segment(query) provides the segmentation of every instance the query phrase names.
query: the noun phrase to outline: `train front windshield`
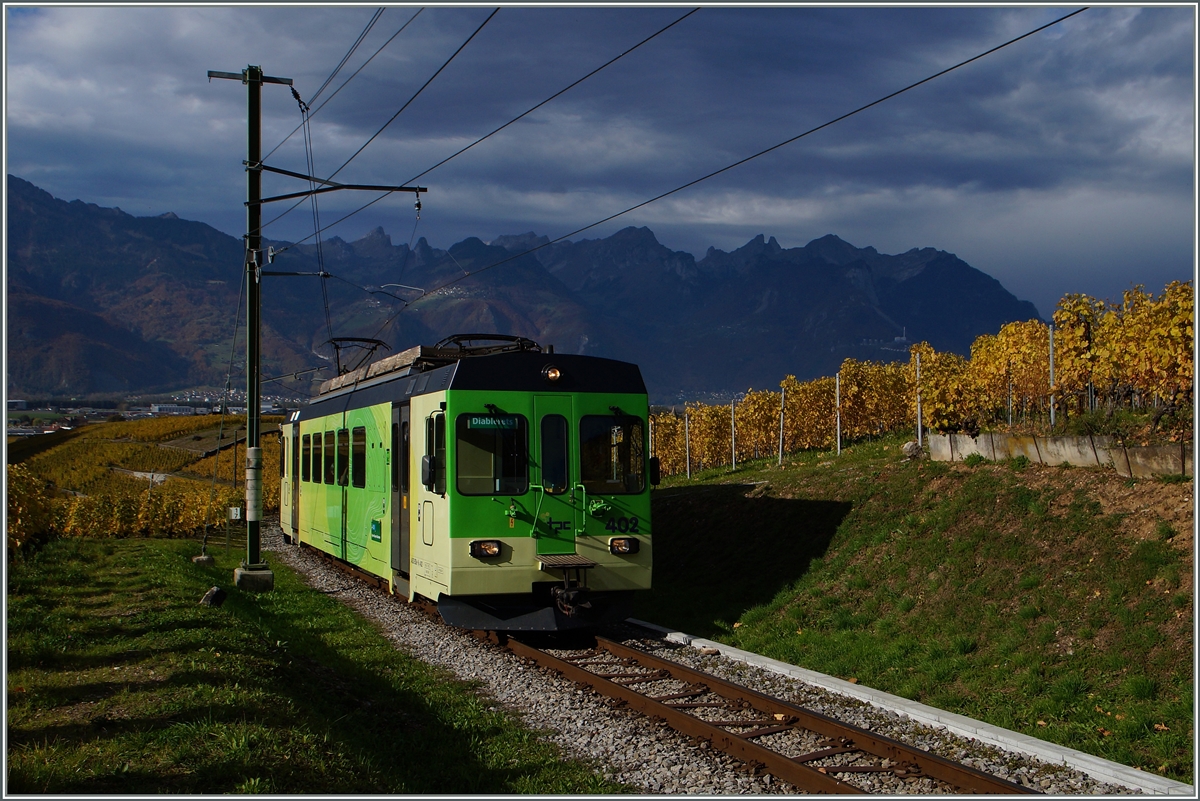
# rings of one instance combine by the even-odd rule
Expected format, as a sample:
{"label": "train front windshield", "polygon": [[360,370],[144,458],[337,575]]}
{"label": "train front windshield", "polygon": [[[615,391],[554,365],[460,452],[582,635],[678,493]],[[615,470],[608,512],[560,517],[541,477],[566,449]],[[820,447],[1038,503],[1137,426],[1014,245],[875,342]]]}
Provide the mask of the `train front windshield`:
{"label": "train front windshield", "polygon": [[582,417],[580,421],[581,472],[582,482],[587,492],[595,494],[639,494],[645,488],[644,424],[640,418],[631,416],[592,415]]}
{"label": "train front windshield", "polygon": [[[529,458],[527,421],[523,415],[489,415],[465,414],[458,417],[456,428],[458,448],[457,487],[462,495],[522,495],[529,489]],[[640,494],[645,488],[644,420],[628,415],[588,415],[580,418],[580,481],[588,493],[597,495]],[[541,422],[542,476],[546,491],[556,495],[568,489],[568,462],[567,419],[558,415],[546,415]]]}
{"label": "train front windshield", "polygon": [[457,423],[458,453],[458,490],[462,495],[523,494],[529,489],[526,419],[519,415],[488,415],[466,414],[459,416]]}

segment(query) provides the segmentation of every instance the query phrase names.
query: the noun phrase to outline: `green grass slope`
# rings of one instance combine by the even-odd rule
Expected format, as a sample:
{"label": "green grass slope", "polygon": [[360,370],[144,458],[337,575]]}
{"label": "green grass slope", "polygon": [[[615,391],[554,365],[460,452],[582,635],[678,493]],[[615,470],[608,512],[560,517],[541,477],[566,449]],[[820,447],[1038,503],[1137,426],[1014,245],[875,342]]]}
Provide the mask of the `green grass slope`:
{"label": "green grass slope", "polygon": [[772,460],[703,475],[691,482],[669,479],[654,497],[656,584],[637,610],[640,617],[1124,763],[1190,783],[1193,779],[1193,638],[1192,483],[1124,479],[1109,471],[1042,467],[1013,462],[970,465],[904,461],[899,451],[900,439],[849,447],[842,455],[804,454],[787,460],[781,469]]}
{"label": "green grass slope", "polygon": [[286,567],[275,566],[275,591],[258,595],[233,590],[219,609],[196,604],[210,585],[226,585],[239,554],[217,555],[211,568],[191,564],[195,542],[159,540],[62,540],[54,541],[27,560],[10,564],[8,591],[7,694],[7,791],[19,794],[88,795],[314,793],[323,795],[581,793],[622,791],[521,726],[463,682],[399,652],[378,630],[333,598],[308,587]]}

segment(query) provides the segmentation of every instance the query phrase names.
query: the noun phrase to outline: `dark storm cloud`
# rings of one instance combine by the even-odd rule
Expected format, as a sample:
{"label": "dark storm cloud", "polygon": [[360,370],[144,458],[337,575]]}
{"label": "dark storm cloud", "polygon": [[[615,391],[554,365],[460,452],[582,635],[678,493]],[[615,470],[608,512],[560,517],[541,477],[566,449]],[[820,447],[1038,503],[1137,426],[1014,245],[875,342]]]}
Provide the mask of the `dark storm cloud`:
{"label": "dark storm cloud", "polygon": [[[1111,296],[1135,281],[1160,290],[1164,278],[1191,275],[1194,210],[1194,10],[1189,7],[1099,7],[791,145],[585,234],[599,237],[627,225],[649,225],[666,245],[701,255],[711,245],[731,250],[761,232],[795,247],[829,232],[888,253],[929,246],[951,250],[1047,311],[1064,290]],[[420,181],[431,188],[417,232],[442,248],[466,237],[527,231],[559,236],[782,141],[1065,14],[1070,7],[703,8],[644,47]],[[206,81],[205,70],[239,71],[247,62],[290,78],[308,101],[374,12],[369,8],[263,7],[7,9],[8,170],[66,199],[80,198],[140,214],[177,213],[239,235],[243,227],[245,90],[233,81]],[[404,182],[686,13],[686,8],[503,8],[409,108],[339,174],[339,180],[376,183]],[[492,12],[486,7],[427,8],[313,119],[312,138],[317,173],[331,174],[391,117]],[[389,198],[330,231],[350,240],[379,225],[406,242],[416,223],[411,196]],[[264,146],[269,151],[300,122],[296,105],[283,86],[264,89]],[[315,107],[417,10],[391,7]],[[374,197],[339,192],[321,199],[322,221],[333,221]],[[274,239],[310,235],[312,214],[304,206],[269,228]],[[272,165],[305,172],[304,138],[297,133],[269,158]],[[297,191],[296,181],[268,175],[267,193]]]}

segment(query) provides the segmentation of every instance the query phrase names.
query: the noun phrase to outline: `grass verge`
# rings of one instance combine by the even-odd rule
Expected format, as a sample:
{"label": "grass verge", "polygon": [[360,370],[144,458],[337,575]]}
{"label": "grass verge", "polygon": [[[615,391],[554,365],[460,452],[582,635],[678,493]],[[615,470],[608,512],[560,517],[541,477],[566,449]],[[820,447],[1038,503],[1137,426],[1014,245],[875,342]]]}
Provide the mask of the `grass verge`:
{"label": "grass verge", "polygon": [[692,482],[669,479],[654,497],[656,587],[643,601],[638,616],[796,664],[1190,783],[1193,779],[1193,629],[1191,485],[1127,480],[1106,471],[988,463],[971,466],[902,460],[897,439],[846,448],[840,458],[827,453],[800,454],[780,469],[771,460],[702,475]]}
{"label": "grass verge", "polygon": [[220,609],[196,604],[210,585],[227,587],[237,556],[216,556],[216,565],[207,569],[191,564],[195,543],[163,540],[57,540],[24,562],[10,564],[8,595],[8,792],[41,794],[248,793],[394,794],[609,793],[624,789],[597,776],[586,764],[564,759],[555,747],[492,705],[471,686],[397,651],[376,629],[329,596],[308,588],[286,567],[274,565],[276,589],[257,596],[232,589]]}

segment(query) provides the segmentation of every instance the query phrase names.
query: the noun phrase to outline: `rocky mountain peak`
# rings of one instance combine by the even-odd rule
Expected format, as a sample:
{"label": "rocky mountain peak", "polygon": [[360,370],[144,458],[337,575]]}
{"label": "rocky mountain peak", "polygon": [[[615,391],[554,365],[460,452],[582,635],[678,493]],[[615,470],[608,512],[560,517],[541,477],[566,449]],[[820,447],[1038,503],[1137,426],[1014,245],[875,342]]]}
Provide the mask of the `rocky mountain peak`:
{"label": "rocky mountain peak", "polygon": [[391,247],[392,243],[390,235],[386,233],[381,226],[377,226],[354,243],[356,245],[360,244],[375,245],[382,244]]}
{"label": "rocky mountain peak", "polygon": [[489,244],[500,247],[514,253],[524,252],[542,245],[547,245],[550,241],[546,235],[538,236],[533,230],[523,234],[515,235],[504,235],[494,238]]}
{"label": "rocky mountain peak", "polygon": [[[1037,317],[1036,309],[953,255],[928,246],[892,256],[852,245],[831,234],[787,250],[762,233],[729,253],[710,247],[702,261],[661,244],[649,228],[630,226],[604,238],[555,242],[532,231],[483,241],[472,236],[441,251],[421,237],[411,252],[378,227],[351,243],[334,236],[324,242],[324,269],[342,280],[321,285],[313,280],[273,280],[264,296],[264,371],[283,374],[321,365],[329,336],[380,336],[398,349],[467,331],[513,333],[563,348],[638,363],[656,402],[772,386],[789,373],[802,379],[831,374],[845,357],[879,360],[907,358],[890,344],[906,330],[909,339],[965,354],[975,336],[994,332],[1006,322]],[[9,393],[140,391],[151,384],[191,386],[222,381],[227,367],[216,353],[227,352],[228,317],[236,307],[242,241],[170,213],[142,219],[82,201],[64,202],[20,179],[8,176]],[[316,245],[274,243],[278,270],[312,271]],[[430,297],[402,315],[394,314],[404,300],[453,278],[456,291]],[[487,267],[542,244],[534,257],[510,259],[493,271]],[[389,330],[376,334],[381,315],[394,319]],[[388,294],[363,292],[361,287],[390,285]]]}
{"label": "rocky mountain peak", "polygon": [[773,258],[784,251],[773,235],[769,240],[763,234],[759,234],[741,247],[730,253],[728,253],[710,246],[705,256],[697,265],[701,271],[718,272],[743,272],[751,268],[755,261],[761,258]]}
{"label": "rocky mountain peak", "polygon": [[857,248],[833,234],[829,234],[809,242],[803,249],[811,255],[830,263],[838,265],[845,265],[860,259],[870,263],[870,257],[879,255],[874,247]]}

